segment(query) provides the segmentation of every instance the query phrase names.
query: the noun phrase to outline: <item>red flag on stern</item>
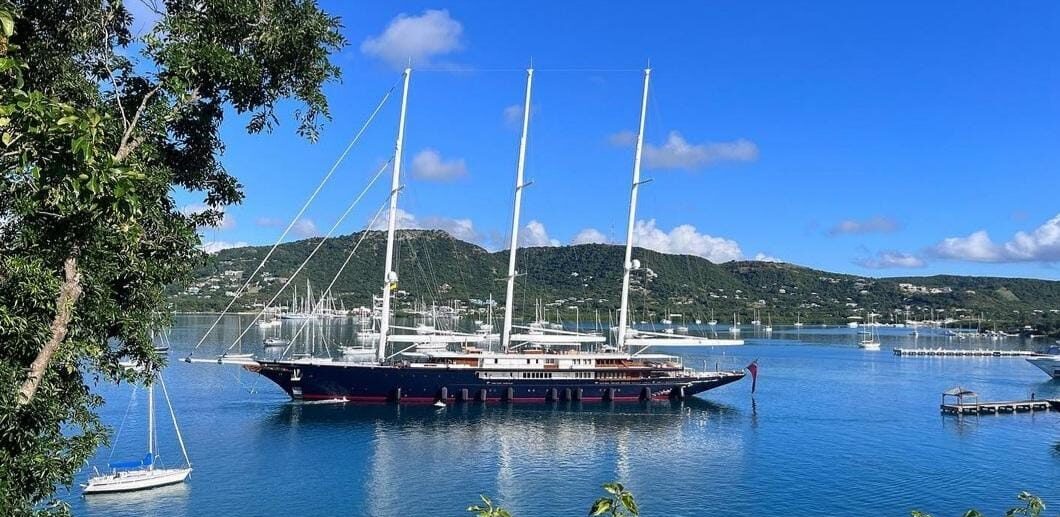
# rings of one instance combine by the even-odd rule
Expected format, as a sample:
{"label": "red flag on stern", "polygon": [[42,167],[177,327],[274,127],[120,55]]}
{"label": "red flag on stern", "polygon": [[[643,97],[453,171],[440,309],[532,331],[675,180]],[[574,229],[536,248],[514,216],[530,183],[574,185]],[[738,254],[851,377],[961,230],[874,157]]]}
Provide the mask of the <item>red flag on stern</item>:
{"label": "red flag on stern", "polygon": [[752,394],[755,393],[756,387],[758,370],[757,359],[756,359],[745,367],[750,373],[752,378]]}

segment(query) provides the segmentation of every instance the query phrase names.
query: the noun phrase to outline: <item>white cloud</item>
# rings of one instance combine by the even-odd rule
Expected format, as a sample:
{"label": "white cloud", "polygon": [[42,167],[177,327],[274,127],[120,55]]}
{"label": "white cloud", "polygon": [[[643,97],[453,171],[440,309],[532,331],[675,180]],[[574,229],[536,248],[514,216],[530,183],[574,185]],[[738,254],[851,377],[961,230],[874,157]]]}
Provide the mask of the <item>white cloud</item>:
{"label": "white cloud", "polygon": [[[317,236],[321,234],[314,221],[309,218],[301,218],[291,227],[291,231],[296,237],[307,238]],[[282,227],[286,228],[287,222],[276,218],[266,217],[260,217],[255,220],[255,224],[260,227]]]}
{"label": "white cloud", "polygon": [[428,65],[432,58],[448,54],[463,48],[463,27],[461,23],[451,18],[447,10],[434,10],[428,9],[418,16],[411,16],[404,13],[400,14],[390,22],[382,34],[365,39],[360,46],[361,53],[383,60],[390,65],[400,69],[405,67],[409,59],[418,66]]}
{"label": "white cloud", "polygon": [[[474,227],[473,222],[469,219],[463,218],[457,219],[438,216],[431,216],[420,218],[399,208],[397,212],[397,221],[396,228],[401,229],[432,229],[445,231],[453,237],[467,242],[478,243],[482,240],[482,236]],[[370,229],[375,230],[387,230],[388,214],[384,214]]]}
{"label": "white cloud", "polygon": [[431,216],[423,219],[421,224],[425,228],[442,230],[448,233],[455,238],[461,240],[468,242],[479,242],[480,236],[475,229],[472,220],[464,218],[457,219],[435,216]]}
{"label": "white cloud", "polygon": [[759,252],[754,256],[753,260],[763,262],[783,262],[782,260],[776,257],[771,256],[761,252]]}
{"label": "white cloud", "polygon": [[608,137],[610,144],[617,146],[622,147],[635,145],[637,137],[636,133],[626,130],[613,134]]}
{"label": "white cloud", "polygon": [[1060,262],[1060,213],[1030,233],[1019,231],[1004,247],[1008,256],[1021,260],[1049,262]]}
{"label": "white cloud", "polygon": [[212,241],[208,242],[204,242],[201,246],[202,250],[209,254],[214,254],[222,250],[232,248],[245,247],[249,245],[247,242],[239,241],[235,242],[223,241]]}
{"label": "white cloud", "polygon": [[519,104],[514,104],[504,108],[503,113],[503,117],[506,124],[513,126],[521,123],[523,116],[524,106]]}
{"label": "white cloud", "polygon": [[653,219],[645,221],[637,221],[634,228],[634,243],[638,246],[665,253],[678,254],[688,254],[702,257],[716,263],[737,260],[743,255],[738,243],[732,240],[699,233],[694,226],[686,224],[678,226],[667,232],[655,226],[657,222]]}
{"label": "white cloud", "polygon": [[[757,144],[745,139],[740,139],[729,142],[707,142],[699,144],[689,144],[678,131],[671,131],[665,143],[660,146],[648,143],[644,147],[644,159],[646,167],[656,169],[674,169],[695,170],[726,161],[746,162],[757,160],[759,153]],[[612,143],[636,142],[633,133],[619,133],[611,137]]]}
{"label": "white cloud", "polygon": [[223,207],[216,208],[212,209],[208,206],[201,204],[192,204],[183,206],[180,211],[186,215],[191,215],[201,213],[210,210],[222,211],[222,217],[218,224],[211,226],[211,228],[215,228],[221,230],[229,230],[235,228],[236,224],[234,217],[224,211]]}
{"label": "white cloud", "polygon": [[926,265],[925,261],[919,257],[906,253],[895,251],[881,251],[874,256],[855,260],[855,263],[866,268],[877,269],[900,268],[921,268]]}
{"label": "white cloud", "polygon": [[893,219],[881,216],[876,216],[862,220],[849,219],[841,221],[827,231],[830,236],[878,233],[891,233],[899,229],[899,224]]}
{"label": "white cloud", "polygon": [[610,239],[600,231],[594,228],[585,228],[575,235],[572,241],[572,245],[589,244],[605,244],[610,243]]}
{"label": "white cloud", "polygon": [[431,148],[427,148],[416,154],[411,163],[413,177],[430,181],[449,181],[467,175],[467,169],[464,159],[443,160],[439,152]]}
{"label": "white cloud", "polygon": [[1060,262],[1060,214],[1058,214],[1031,232],[1019,231],[1008,241],[1003,244],[996,244],[985,230],[979,230],[965,237],[951,237],[945,239],[929,250],[932,254],[940,258],[981,262]]}
{"label": "white cloud", "polygon": [[314,221],[308,218],[300,218],[294,225],[292,228],[292,232],[297,236],[305,238],[321,235]]}
{"label": "white cloud", "polygon": [[524,247],[559,246],[560,242],[556,239],[550,238],[544,225],[537,220],[532,220],[519,232],[519,246]]}

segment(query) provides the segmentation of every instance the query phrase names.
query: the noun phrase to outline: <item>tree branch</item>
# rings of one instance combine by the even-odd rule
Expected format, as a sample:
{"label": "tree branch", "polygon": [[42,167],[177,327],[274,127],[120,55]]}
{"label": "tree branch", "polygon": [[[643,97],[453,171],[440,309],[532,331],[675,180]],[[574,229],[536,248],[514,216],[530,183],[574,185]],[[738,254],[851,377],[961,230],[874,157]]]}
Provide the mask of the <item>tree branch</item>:
{"label": "tree branch", "polygon": [[[129,121],[127,117],[121,101],[121,96],[111,67],[109,61],[109,55],[101,57],[101,61],[107,72],[111,85],[113,89],[117,106],[126,128],[129,128]],[[110,50],[110,37],[107,28],[107,21],[105,17],[101,22],[101,29],[103,33],[103,47]]]}
{"label": "tree branch", "polygon": [[139,120],[143,112],[150,101],[162,88],[161,82],[146,94],[145,94],[135,112],[132,119],[126,128],[119,143],[119,147],[114,156],[114,160],[120,163],[138,146],[142,139],[136,139],[130,140],[135,129],[137,128]]}
{"label": "tree branch", "polygon": [[23,406],[29,404],[35,395],[46,370],[54,354],[67,335],[74,308],[82,292],[81,279],[76,257],[70,256],[64,262],[65,278],[56,301],[56,314],[51,325],[51,336],[49,340],[40,351],[28,370],[26,378],[19,391],[18,404]]}
{"label": "tree branch", "polygon": [[[130,139],[134,131],[138,125],[139,120],[149,101],[161,90],[163,84],[159,84],[145,95],[137,109],[130,124],[124,133],[120,141],[118,149],[114,156],[114,160],[117,164],[122,162],[143,142],[143,137],[141,136]],[[173,106],[171,114],[175,114],[185,107],[190,105],[197,101],[201,98],[198,87],[195,87],[190,90],[185,98]]]}

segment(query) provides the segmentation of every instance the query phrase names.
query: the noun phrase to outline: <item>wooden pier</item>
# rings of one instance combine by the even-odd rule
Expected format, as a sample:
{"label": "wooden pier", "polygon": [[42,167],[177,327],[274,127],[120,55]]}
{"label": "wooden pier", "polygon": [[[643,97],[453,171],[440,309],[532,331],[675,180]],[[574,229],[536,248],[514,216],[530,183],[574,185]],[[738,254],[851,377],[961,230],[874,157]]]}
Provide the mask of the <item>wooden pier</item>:
{"label": "wooden pier", "polygon": [[1035,355],[1035,352],[1023,350],[970,349],[915,348],[894,348],[893,353],[897,356],[913,356],[924,357],[928,356],[937,357],[1029,357]]}
{"label": "wooden pier", "polygon": [[[1049,411],[1060,411],[1060,399],[1033,399],[1009,401],[982,402],[978,400],[978,395],[974,392],[957,387],[943,393],[940,409],[943,414],[963,415],[970,414],[979,415],[988,414],[1036,412]],[[947,402],[947,398],[952,398],[954,402]],[[972,399],[974,402],[965,402],[966,399]]]}
{"label": "wooden pier", "polygon": [[962,415],[963,414],[990,414],[1053,411],[1060,411],[1060,399],[1035,399],[1029,400],[990,402],[966,403],[958,403],[944,404],[940,406],[943,413]]}

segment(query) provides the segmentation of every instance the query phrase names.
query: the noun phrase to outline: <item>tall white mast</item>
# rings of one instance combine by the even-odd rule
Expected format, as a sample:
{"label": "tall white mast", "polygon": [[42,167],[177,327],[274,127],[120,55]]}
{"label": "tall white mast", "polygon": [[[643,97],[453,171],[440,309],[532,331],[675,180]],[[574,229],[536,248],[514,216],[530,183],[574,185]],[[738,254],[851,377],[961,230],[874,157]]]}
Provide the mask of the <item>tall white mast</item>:
{"label": "tall white mast", "polygon": [[148,385],[148,450],[151,460],[149,467],[148,465],[149,470],[153,470],[154,465],[155,447],[154,448],[155,440],[154,401],[153,380],[152,378],[152,383]]}
{"label": "tall white mast", "polygon": [[391,293],[394,285],[397,281],[397,274],[393,269],[394,250],[397,216],[397,203],[400,186],[400,176],[408,94],[410,77],[412,69],[408,67],[404,72],[403,89],[399,123],[395,151],[388,217],[388,228],[384,275],[383,296],[382,300],[379,343],[377,349],[377,360],[382,362],[385,358],[390,313]]}
{"label": "tall white mast", "polygon": [[642,105],[640,117],[639,130],[637,136],[634,167],[628,218],[622,289],[617,340],[618,347],[624,347],[628,322],[628,303],[631,271],[635,268],[632,259],[633,235],[635,222],[638,190],[641,183],[640,175],[649,87],[651,69],[647,67],[644,71],[644,79]]}
{"label": "tall white mast", "polygon": [[524,172],[528,127],[530,114],[533,68],[528,68],[524,107],[524,113],[518,160],[510,248],[506,290],[504,322],[502,333],[502,349],[507,351],[510,345],[511,337],[514,297],[514,286],[516,275],[516,262],[522,191],[525,186],[524,181]]}

